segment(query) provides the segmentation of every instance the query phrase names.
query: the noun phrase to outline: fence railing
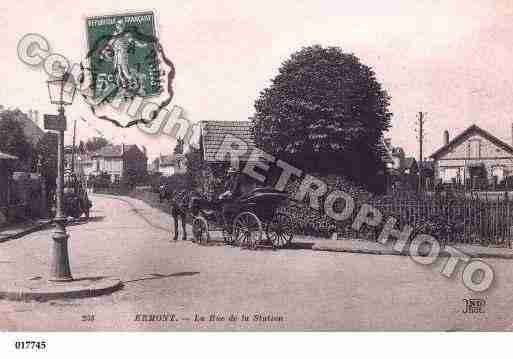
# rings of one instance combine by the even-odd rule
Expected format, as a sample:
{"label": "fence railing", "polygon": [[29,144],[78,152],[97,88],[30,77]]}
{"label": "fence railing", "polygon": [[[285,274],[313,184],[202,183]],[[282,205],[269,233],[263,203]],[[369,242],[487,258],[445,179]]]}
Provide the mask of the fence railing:
{"label": "fence railing", "polygon": [[[395,196],[371,204],[383,214],[383,221],[392,216],[397,220],[396,228],[403,228],[406,224],[414,228],[414,235],[422,233],[431,235],[444,244],[452,244],[456,243],[500,246],[511,247],[513,235],[513,200],[510,195],[504,194],[489,195],[484,193],[465,193],[454,196],[440,196],[433,194],[427,194],[407,197]],[[356,232],[348,226],[342,229],[343,235],[376,241],[382,227],[374,229],[365,228],[360,232]]]}

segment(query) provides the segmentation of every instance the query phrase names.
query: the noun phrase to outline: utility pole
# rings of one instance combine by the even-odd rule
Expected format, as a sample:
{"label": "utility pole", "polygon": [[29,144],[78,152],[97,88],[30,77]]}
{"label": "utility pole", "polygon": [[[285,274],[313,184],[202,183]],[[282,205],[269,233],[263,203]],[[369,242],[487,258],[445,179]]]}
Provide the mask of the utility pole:
{"label": "utility pole", "polygon": [[71,167],[71,171],[73,174],[75,167],[75,154],[76,136],[76,128],[77,122],[75,118],[74,125],[73,135],[72,148],[72,156]]}
{"label": "utility pole", "polygon": [[419,192],[422,191],[423,187],[423,178],[422,174],[423,166],[423,151],[424,131],[423,127],[425,120],[425,114],[421,110],[418,114],[419,136],[418,134],[419,144],[419,182],[418,186],[419,188]]}

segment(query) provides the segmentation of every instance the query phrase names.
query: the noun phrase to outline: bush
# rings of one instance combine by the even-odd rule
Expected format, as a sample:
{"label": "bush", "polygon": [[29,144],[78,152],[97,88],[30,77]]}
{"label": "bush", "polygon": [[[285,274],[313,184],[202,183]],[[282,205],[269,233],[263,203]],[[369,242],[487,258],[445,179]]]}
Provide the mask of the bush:
{"label": "bush", "polygon": [[95,176],[92,177],[89,181],[90,185],[94,187],[95,188],[109,188],[111,185],[110,175],[106,173],[102,173],[102,174]]}
{"label": "bush", "polygon": [[[320,199],[320,209],[318,210],[309,207],[310,199],[306,198],[304,202],[300,203],[290,201],[288,206],[279,210],[289,215],[292,219],[297,230],[298,234],[326,237],[330,237],[335,232],[343,232],[351,225],[353,218],[350,218],[343,222],[336,221],[327,215],[324,211],[324,197]],[[376,196],[352,182],[339,176],[331,175],[326,176],[318,176],[318,178],[324,181],[328,186],[328,193],[336,190],[340,190],[350,195],[355,202],[356,207],[358,207],[358,203],[368,203]],[[295,196],[301,183],[301,180],[296,179],[289,182],[285,190],[286,190],[292,200]],[[343,202],[336,202],[333,208],[337,211],[341,211],[345,205]],[[360,236],[368,237],[367,233],[361,233]],[[357,212],[357,208],[354,208],[353,217]]]}
{"label": "bush", "polygon": [[170,176],[160,177],[159,182],[161,187],[163,185],[172,191],[177,190],[181,190],[185,189],[190,190],[193,188],[193,182],[190,175],[186,173],[177,173]]}

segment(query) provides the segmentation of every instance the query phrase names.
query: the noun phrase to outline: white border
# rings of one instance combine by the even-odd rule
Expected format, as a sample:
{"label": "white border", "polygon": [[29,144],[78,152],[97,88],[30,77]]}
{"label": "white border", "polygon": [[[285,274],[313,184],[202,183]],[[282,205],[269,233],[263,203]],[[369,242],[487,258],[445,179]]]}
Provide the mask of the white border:
{"label": "white border", "polygon": [[[218,358],[257,359],[268,358],[293,359],[306,358],[310,359],[325,358],[413,358],[417,359],[450,358],[492,358],[496,352],[507,356],[510,340],[510,333],[366,333],[306,332],[226,333],[185,332],[163,333],[146,332],[114,333],[17,333],[0,334],[0,357],[15,358],[22,353],[45,358],[90,358],[93,354],[101,358]],[[46,340],[47,350],[14,350],[14,343],[18,340]]]}

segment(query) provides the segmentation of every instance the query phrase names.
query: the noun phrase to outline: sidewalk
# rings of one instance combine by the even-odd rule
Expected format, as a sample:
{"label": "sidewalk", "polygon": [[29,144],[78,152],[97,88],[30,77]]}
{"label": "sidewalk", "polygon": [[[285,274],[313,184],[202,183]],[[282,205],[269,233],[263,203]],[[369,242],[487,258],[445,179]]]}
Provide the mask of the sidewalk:
{"label": "sidewalk", "polygon": [[[408,255],[408,253],[400,252],[393,249],[393,243],[384,245],[378,242],[374,242],[354,239],[348,240],[315,239],[312,250],[336,252],[345,252],[369,254],[382,255]],[[458,244],[456,245],[451,245],[451,247],[473,258],[490,258],[513,259],[513,249],[500,247],[486,247],[475,245]],[[438,255],[442,257],[448,257],[452,255],[449,252],[442,250]]]}
{"label": "sidewalk", "polygon": [[13,224],[0,228],[0,243],[21,237],[36,231],[44,229],[51,226],[51,220],[47,219],[43,220],[41,219],[39,220],[29,220],[19,223]]}

